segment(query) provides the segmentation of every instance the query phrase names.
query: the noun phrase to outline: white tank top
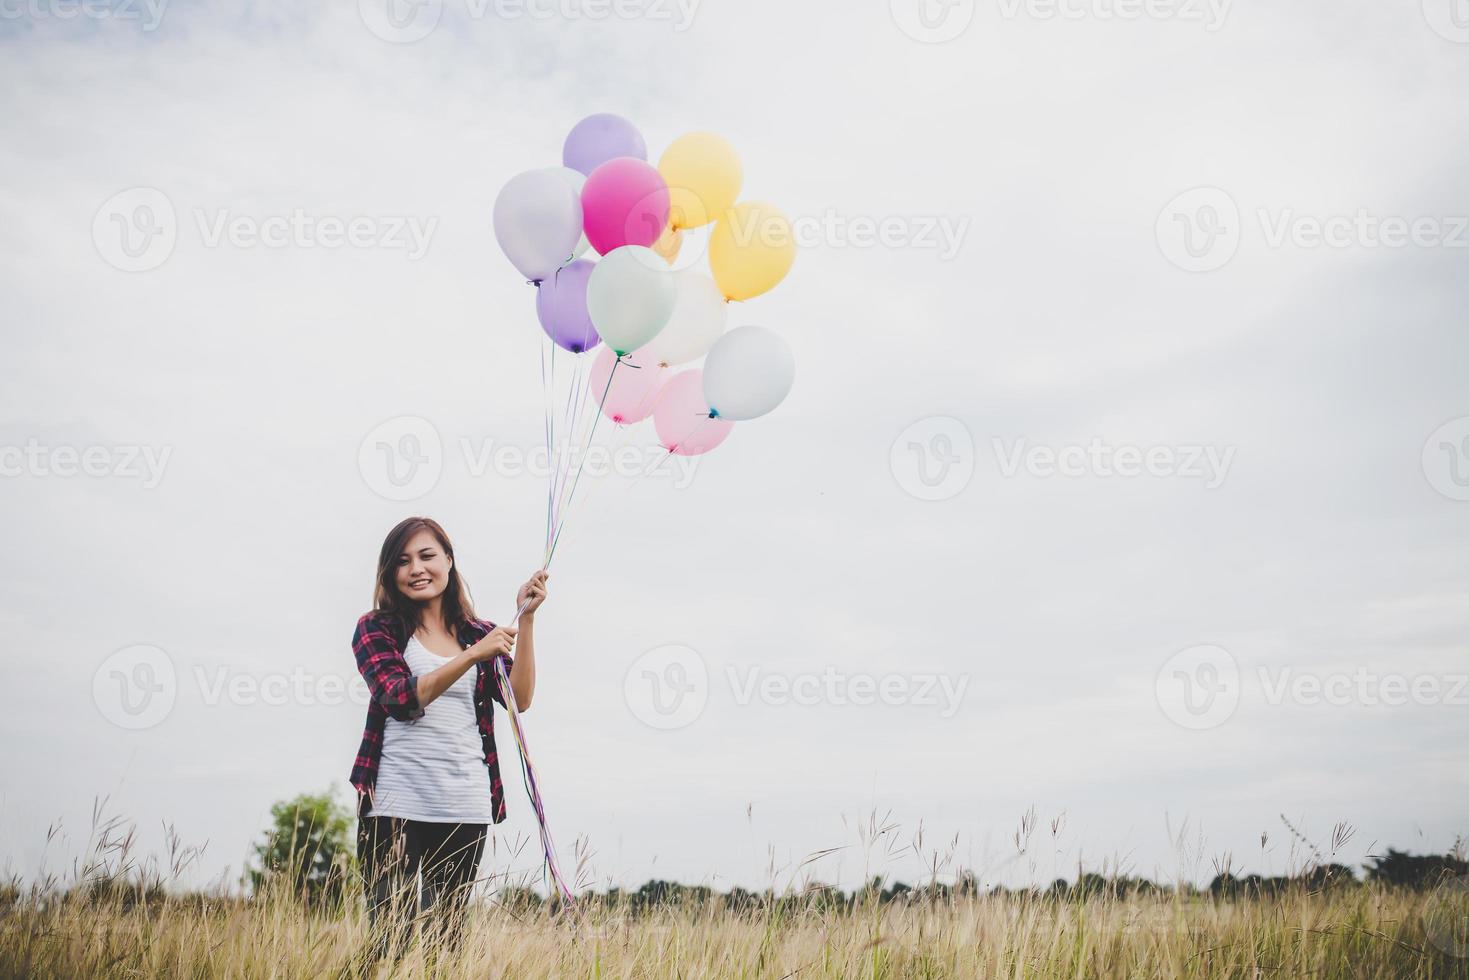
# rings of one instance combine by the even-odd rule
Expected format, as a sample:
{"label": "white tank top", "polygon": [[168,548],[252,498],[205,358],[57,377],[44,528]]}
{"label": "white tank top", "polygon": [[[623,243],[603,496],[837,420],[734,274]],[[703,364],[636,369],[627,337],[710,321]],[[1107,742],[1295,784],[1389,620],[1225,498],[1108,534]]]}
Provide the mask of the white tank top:
{"label": "white tank top", "polygon": [[[425,706],[423,716],[409,723],[389,717],[386,722],[374,797],[368,816],[389,816],[430,822],[493,823],[491,784],[474,704],[477,668],[471,667],[445,692]],[[414,677],[431,672],[450,661],[428,650],[414,635],[405,646],[404,658]]]}

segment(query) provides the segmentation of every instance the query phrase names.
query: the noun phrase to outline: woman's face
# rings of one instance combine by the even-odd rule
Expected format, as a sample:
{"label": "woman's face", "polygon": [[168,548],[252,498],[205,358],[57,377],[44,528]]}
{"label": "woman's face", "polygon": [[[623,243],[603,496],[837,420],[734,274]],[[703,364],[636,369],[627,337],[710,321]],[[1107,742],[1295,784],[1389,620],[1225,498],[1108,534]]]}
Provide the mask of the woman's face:
{"label": "woman's face", "polygon": [[427,601],[442,594],[447,586],[449,573],[452,563],[432,532],[424,528],[410,538],[398,559],[396,578],[397,587],[404,596],[416,601]]}

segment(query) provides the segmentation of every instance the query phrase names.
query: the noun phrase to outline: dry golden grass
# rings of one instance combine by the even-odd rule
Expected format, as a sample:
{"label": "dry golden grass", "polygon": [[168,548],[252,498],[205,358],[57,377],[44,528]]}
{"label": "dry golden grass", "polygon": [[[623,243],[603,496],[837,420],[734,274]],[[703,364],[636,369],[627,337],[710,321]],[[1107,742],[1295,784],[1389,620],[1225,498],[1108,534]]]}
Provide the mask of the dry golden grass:
{"label": "dry golden grass", "polygon": [[718,903],[691,909],[664,908],[633,917],[618,909],[591,909],[587,926],[576,928],[539,910],[521,914],[487,901],[472,907],[460,949],[449,952],[416,941],[398,963],[354,969],[354,959],[367,941],[366,919],[353,907],[343,915],[308,914],[289,900],[166,898],[129,904],[122,896],[29,898],[13,894],[0,915],[0,975],[7,977],[396,977],[917,978],[924,977],[1149,978],[1444,978],[1469,976],[1469,961],[1438,949],[1424,934],[1424,906],[1430,895],[1359,885],[1330,891],[1226,902],[1197,896],[1061,899],[1015,896],[962,898],[934,906],[896,902],[832,911],[767,908],[734,913]]}
{"label": "dry golden grass", "polygon": [[[67,877],[0,886],[0,978],[156,977],[665,978],[1105,978],[1109,980],[1309,977],[1318,980],[1469,979],[1469,886],[1463,878],[1429,893],[1355,882],[1314,890],[1301,883],[1264,897],[1224,899],[1181,888],[1057,895],[1026,891],[985,894],[963,889],[926,888],[884,901],[875,889],[861,891],[847,904],[818,888],[776,898],[746,894],[747,904],[734,908],[718,897],[651,906],[599,897],[585,903],[581,918],[557,917],[519,885],[501,880],[500,891],[469,906],[457,948],[418,935],[395,962],[366,962],[370,932],[358,891],[334,911],[308,908],[290,894],[267,887],[261,895],[181,893],[168,888],[199,855],[169,830],[167,870],[134,858],[135,831],[118,818],[103,819],[97,809],[88,855]],[[887,839],[892,826],[876,819],[858,830],[866,844]],[[1028,816],[1016,843],[1025,851]],[[935,885],[945,860],[934,859]]]}

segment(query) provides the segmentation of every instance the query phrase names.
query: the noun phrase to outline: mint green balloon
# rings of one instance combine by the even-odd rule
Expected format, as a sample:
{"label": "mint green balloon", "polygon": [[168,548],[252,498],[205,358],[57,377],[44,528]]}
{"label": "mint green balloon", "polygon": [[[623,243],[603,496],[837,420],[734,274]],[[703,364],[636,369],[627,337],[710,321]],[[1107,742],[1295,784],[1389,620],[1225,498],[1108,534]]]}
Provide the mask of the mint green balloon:
{"label": "mint green balloon", "polygon": [[587,311],[602,341],[620,356],[630,353],[652,340],[667,324],[673,312],[677,296],[674,276],[665,260],[650,248],[636,245],[625,245],[612,250],[598,261],[589,278],[586,296]]}

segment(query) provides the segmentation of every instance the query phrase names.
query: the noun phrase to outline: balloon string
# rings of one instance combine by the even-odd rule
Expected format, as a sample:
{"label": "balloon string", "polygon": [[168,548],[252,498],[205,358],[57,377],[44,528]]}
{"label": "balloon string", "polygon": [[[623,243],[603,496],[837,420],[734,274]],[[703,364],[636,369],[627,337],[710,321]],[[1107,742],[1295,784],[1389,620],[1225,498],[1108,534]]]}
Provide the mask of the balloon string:
{"label": "balloon string", "polygon": [[[578,924],[587,925],[582,909],[561,872],[534,769],[520,717],[520,711],[505,666],[506,657],[495,657],[494,662],[496,678],[510,719],[512,733],[519,751],[523,781],[535,813],[544,856],[544,878],[547,873],[559,891],[559,898],[575,913]],[[517,625],[530,601],[528,597],[516,612],[513,623]]]}
{"label": "balloon string", "polygon": [[[586,392],[591,389],[589,385],[582,390],[575,416],[576,425],[573,429],[572,436],[567,447],[568,456],[566,474],[570,475],[574,464],[578,476],[585,461],[586,449],[582,447],[583,438],[589,447],[591,437],[590,433],[594,430],[596,419],[592,418],[592,429],[587,431],[585,411]],[[568,485],[574,493],[574,485],[569,483],[567,478],[563,477],[557,492],[552,521],[553,525],[552,538],[548,546],[547,556],[554,547],[556,530],[562,522],[562,515],[569,503]],[[579,427],[583,432],[583,437],[576,436]],[[571,456],[573,450],[579,451],[581,455]],[[611,379],[611,372],[609,372],[609,387]],[[601,401],[605,402],[605,392]],[[615,361],[612,370],[616,369]]]}
{"label": "balloon string", "polygon": [[[560,525],[564,525],[573,511],[580,513],[587,512],[588,502],[597,492],[597,488],[606,481],[599,481],[594,483],[575,501],[569,504],[560,521]],[[619,422],[616,426],[616,436],[608,452],[609,461],[615,462],[618,453],[625,444],[633,426]],[[628,367],[637,367],[629,363]]]}
{"label": "balloon string", "polygon": [[561,510],[565,500],[566,489],[573,466],[581,465],[571,451],[580,444],[585,425],[585,411],[586,394],[589,389],[585,357],[576,359],[576,374],[574,394],[569,407],[568,438],[566,442],[564,464],[558,467],[559,477],[554,496],[553,526],[559,523]]}
{"label": "balloon string", "polygon": [[[543,403],[545,419],[544,423],[548,466],[551,466],[551,455],[554,444],[553,414],[554,368],[555,345],[547,335],[540,350],[540,356],[543,385]],[[549,548],[552,526],[552,500],[548,484],[546,508],[546,544]],[[551,349],[551,357],[550,372],[548,381],[546,349],[548,345]]]}
{"label": "balloon string", "polygon": [[[573,407],[580,384],[582,369],[582,361],[578,359],[573,362],[572,375],[568,385],[566,402],[562,409],[562,417],[567,435],[566,439],[575,439],[575,416]],[[560,489],[564,483],[566,462],[559,443],[553,448],[556,455],[552,468],[552,493],[553,507],[552,520],[553,528],[556,521],[555,511],[559,505]]]}
{"label": "balloon string", "polygon": [[[597,404],[587,436],[587,444],[589,447],[598,422],[602,416],[605,402],[617,369],[623,360],[619,356],[613,363],[603,392]],[[566,501],[566,510],[569,511],[571,502],[575,499],[575,493],[584,464],[584,460],[578,464]],[[553,555],[564,526],[564,514],[558,511],[558,524],[552,540],[551,548],[546,557],[548,563]]]}

